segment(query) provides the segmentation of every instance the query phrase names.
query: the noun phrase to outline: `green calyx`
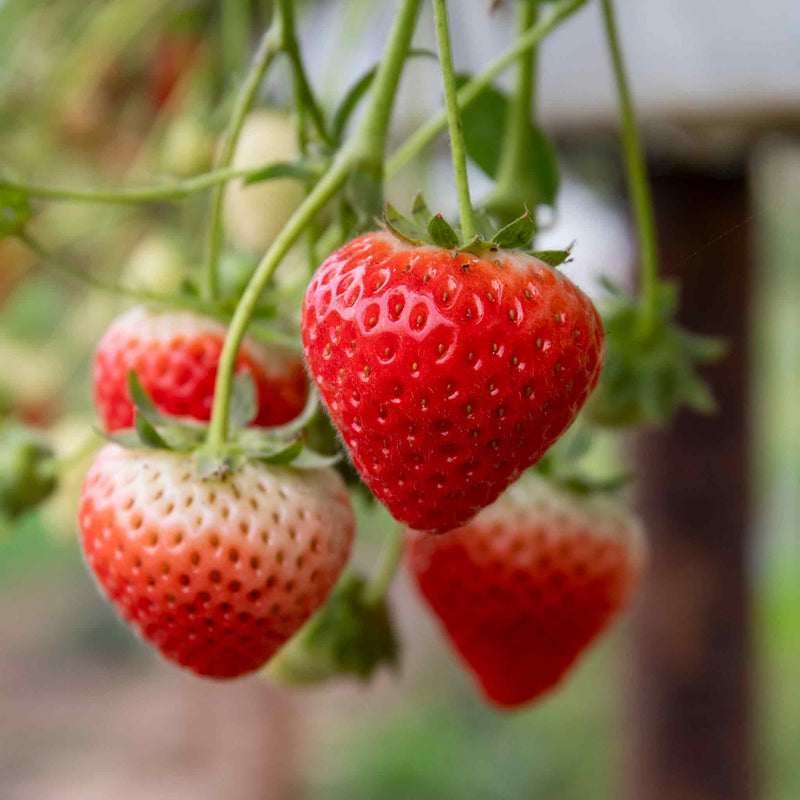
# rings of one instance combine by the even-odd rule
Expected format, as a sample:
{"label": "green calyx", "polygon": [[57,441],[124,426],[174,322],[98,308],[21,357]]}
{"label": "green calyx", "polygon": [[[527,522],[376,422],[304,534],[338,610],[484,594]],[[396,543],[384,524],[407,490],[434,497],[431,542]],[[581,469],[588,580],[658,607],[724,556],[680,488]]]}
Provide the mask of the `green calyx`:
{"label": "green calyx", "polygon": [[385,598],[374,599],[370,596],[368,580],[356,573],[348,572],[340,580],[326,603],[297,634],[271,661],[265,671],[266,676],[279,683],[287,685],[309,685],[343,674],[351,675],[366,681],[382,664],[395,665],[398,657],[398,644],[394,633],[389,610]]}
{"label": "green calyx", "polygon": [[417,247],[429,245],[448,250],[482,256],[500,250],[519,250],[535,257],[555,268],[569,260],[572,245],[565,250],[535,251],[530,249],[535,232],[535,223],[532,215],[526,208],[523,214],[498,230],[493,230],[488,215],[477,213],[475,221],[479,231],[469,241],[465,241],[458,231],[440,214],[433,214],[427,206],[420,192],[415,197],[410,218],[405,217],[390,204],[386,205],[382,219],[382,225],[395,236],[410,245]]}
{"label": "green calyx", "polygon": [[135,373],[131,370],[128,377],[128,390],[135,409],[134,428],[108,435],[109,441],[130,449],[149,448],[193,455],[198,473],[202,478],[221,477],[235,470],[243,460],[252,460],[276,466],[290,466],[296,469],[315,469],[332,466],[340,459],[340,455],[322,455],[309,447],[303,430],[315,416],[318,410],[317,395],[311,390],[306,406],[299,416],[285,425],[268,428],[248,427],[258,414],[257,396],[254,383],[249,373],[240,373],[235,376],[230,399],[228,424],[230,432],[229,440],[220,448],[210,449],[206,444],[208,426],[187,418],[170,417],[159,412],[146,392]]}
{"label": "green calyx", "polygon": [[697,373],[697,365],[716,362],[724,356],[727,346],[719,339],[690,333],[674,322],[678,307],[679,292],[676,284],[665,282],[658,283],[655,321],[648,325],[643,324],[641,306],[612,283],[605,281],[611,302],[603,316],[606,335],[607,355],[599,386],[587,404],[588,414],[595,423],[610,427],[621,427],[665,424],[681,408],[685,407],[702,414],[712,414],[716,409],[716,402],[708,385]]}
{"label": "green calyx", "polygon": [[56,487],[56,479],[53,467],[53,451],[33,432],[12,420],[6,420],[0,424],[0,517],[9,520],[14,520],[24,512],[35,507],[48,497]]}

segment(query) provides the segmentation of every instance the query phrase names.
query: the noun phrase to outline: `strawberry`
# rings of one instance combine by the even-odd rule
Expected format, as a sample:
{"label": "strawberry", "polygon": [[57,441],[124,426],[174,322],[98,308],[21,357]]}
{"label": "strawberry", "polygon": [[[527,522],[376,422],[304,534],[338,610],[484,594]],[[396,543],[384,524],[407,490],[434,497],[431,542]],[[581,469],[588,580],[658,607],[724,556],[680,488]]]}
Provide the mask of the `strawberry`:
{"label": "strawberry", "polygon": [[309,284],[303,306],[302,331],[307,364],[334,423],[341,434],[364,481],[395,517],[415,529],[442,532],[464,523],[493,500],[528,467],[537,461],[569,426],[597,382],[605,354],[601,320],[590,300],[563,275],[532,255],[484,242],[483,255],[439,247],[411,244],[388,231],[363,235],[328,257]]}
{"label": "strawberry", "polygon": [[[133,370],[159,410],[165,413],[205,421],[210,418],[217,367],[226,332],[225,327],[214,320],[192,312],[155,312],[142,307],[135,307],[117,318],[106,331],[95,352],[93,376],[95,406],[108,432],[128,428],[133,424],[134,410],[127,387],[128,373]],[[254,423],[261,426],[280,425],[296,417],[302,411],[306,398],[307,384],[301,358],[287,349],[272,346],[268,349],[247,339],[240,350],[237,372],[249,371],[256,385],[259,411]]]}
{"label": "strawberry", "polygon": [[122,448],[113,444],[101,449],[88,473],[81,494],[79,521],[84,555],[99,584],[119,613],[168,659],[207,677],[232,678],[260,668],[303,624],[324,601],[349,557],[354,528],[354,514],[342,481],[330,468],[301,472],[248,460],[221,477],[200,478],[189,455],[166,451]]}
{"label": "strawberry", "polygon": [[466,526],[436,537],[412,532],[406,542],[406,562],[417,586],[490,701],[508,709],[526,703],[554,687],[582,652],[626,605],[641,572],[642,556],[638,524],[612,502],[597,496],[579,496],[558,488],[536,475],[526,475]]}

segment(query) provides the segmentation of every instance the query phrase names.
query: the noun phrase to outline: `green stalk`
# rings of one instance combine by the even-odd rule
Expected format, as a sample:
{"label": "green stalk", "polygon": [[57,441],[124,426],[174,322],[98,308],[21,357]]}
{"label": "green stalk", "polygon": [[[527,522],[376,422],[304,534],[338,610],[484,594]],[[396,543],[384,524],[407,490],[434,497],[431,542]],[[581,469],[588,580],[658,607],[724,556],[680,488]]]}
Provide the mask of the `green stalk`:
{"label": "green stalk", "polygon": [[637,121],[616,26],[615,14],[612,0],[601,0],[607,41],[616,83],[621,123],[621,132],[628,187],[633,207],[637,233],[641,289],[641,308],[644,334],[648,335],[657,321],[658,309],[658,268],[656,234],[651,192],[643,150],[640,139]]}
{"label": "green stalk", "polygon": [[[517,206],[528,193],[527,187],[518,187],[518,183],[530,172],[527,163],[530,157],[528,142],[529,125],[535,116],[535,82],[537,62],[537,47],[532,47],[521,55],[517,63],[517,77],[515,90],[508,107],[505,123],[504,138],[494,191],[492,197],[497,205],[513,204],[514,210],[508,218],[503,220],[504,224],[509,223],[517,211]],[[538,18],[539,0],[519,0],[518,5],[518,36],[522,37],[534,26]]]}
{"label": "green stalk", "polygon": [[[525,34],[517,39],[515,43],[491,63],[484,71],[464,85],[457,93],[458,106],[462,110],[471,104],[489,87],[496,78],[524,54],[533,48],[562,21],[580,8],[587,0],[562,0],[552,5],[552,11]],[[425,148],[447,127],[448,120],[446,112],[442,111],[432,117],[417,129],[389,159],[386,164],[386,178],[392,177]]]}
{"label": "green stalk", "polygon": [[172,181],[153,186],[131,186],[120,188],[98,189],[73,189],[31,184],[4,178],[0,178],[0,190],[7,189],[19,192],[33,198],[88,203],[131,205],[151,202],[174,201],[182,200],[195,193],[209,189],[237,178],[245,178],[263,171],[264,166],[246,169],[225,168],[212,171],[181,181]]}
{"label": "green stalk", "polygon": [[475,235],[475,220],[470,198],[464,137],[457,96],[457,89],[449,30],[447,4],[446,0],[434,0],[434,15],[445,98],[447,119],[451,142],[451,151],[458,198],[462,236],[464,241],[469,242]]}
{"label": "green stalk", "polygon": [[324,143],[331,143],[325,125],[323,114],[309,83],[303,64],[296,35],[294,17],[294,6],[295,0],[277,0],[283,22],[282,29],[282,47],[290,61],[299,101],[298,108],[308,115],[318,134]]}
{"label": "green stalk", "polygon": [[230,78],[236,75],[242,66],[242,55],[247,52],[249,46],[250,20],[249,0],[224,0],[220,5],[222,54],[226,77]]}
{"label": "green stalk", "polygon": [[377,570],[366,586],[364,592],[364,600],[371,605],[376,605],[384,599],[390,587],[396,573],[403,550],[404,539],[402,526],[398,526],[392,530],[385,541],[379,557]]}
{"label": "green stalk", "polygon": [[256,269],[237,307],[230,324],[220,359],[208,436],[208,447],[213,452],[221,449],[227,440],[230,397],[233,375],[238,351],[261,294],[281,260],[315,216],[344,186],[354,167],[364,164],[377,165],[382,173],[386,134],[398,83],[413,34],[420,0],[402,0],[391,31],[385,55],[378,70],[370,97],[370,102],[361,125],[352,140],[341,149],[328,171],[312,190],[281,231]]}
{"label": "green stalk", "polygon": [[133,289],[103,281],[94,277],[59,259],[51,253],[34,238],[24,231],[17,235],[44,263],[68,278],[79,282],[91,288],[146,303],[162,304],[170,307],[196,311],[213,316],[219,316],[218,309],[200,299],[181,295],[163,294]]}
{"label": "green stalk", "polygon": [[[276,19],[264,33],[247,76],[237,96],[233,112],[224,135],[222,145],[216,165],[218,169],[224,169],[230,166],[243,125],[265,73],[282,46],[282,22],[279,14]],[[217,186],[213,194],[207,234],[204,264],[204,296],[211,301],[215,300],[218,292],[217,264],[221,245],[222,208],[224,199],[225,187],[224,183]]]}

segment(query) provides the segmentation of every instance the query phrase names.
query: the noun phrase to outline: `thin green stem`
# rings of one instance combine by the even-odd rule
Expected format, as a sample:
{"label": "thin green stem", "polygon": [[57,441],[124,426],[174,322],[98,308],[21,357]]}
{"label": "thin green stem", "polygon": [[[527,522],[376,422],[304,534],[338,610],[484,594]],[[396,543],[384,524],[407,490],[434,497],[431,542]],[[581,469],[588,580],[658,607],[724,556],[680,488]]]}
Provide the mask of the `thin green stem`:
{"label": "thin green stem", "polygon": [[620,115],[622,143],[625,161],[627,181],[636,223],[639,258],[641,301],[643,320],[643,333],[647,335],[657,321],[658,307],[658,268],[656,234],[651,192],[643,149],[641,144],[636,117],[617,30],[613,0],[601,0],[607,41],[616,83]]}
{"label": "thin green stem", "polygon": [[294,17],[294,0],[278,0],[278,4],[282,18],[282,47],[291,63],[298,101],[297,107],[307,113],[318,134],[324,143],[331,143],[325,124],[323,113],[309,82],[302,60],[297,38]]}
{"label": "thin green stem", "polygon": [[[585,4],[586,0],[562,0],[553,4],[550,13],[543,17],[526,35],[518,37],[515,43],[497,58],[477,76],[472,79],[459,90],[457,96],[459,108],[462,110],[470,105],[487,89],[498,76],[517,61],[523,53],[530,51],[534,47],[561,22]],[[392,177],[430,144],[447,126],[447,114],[443,111],[432,117],[415,131],[395,152],[386,163],[386,178]]]}
{"label": "thin green stem", "polygon": [[236,75],[242,66],[243,60],[242,56],[249,49],[250,17],[249,0],[225,0],[219,4],[221,19],[221,35],[222,53],[226,76],[230,78]]}
{"label": "thin green stem", "polygon": [[[508,108],[505,123],[503,143],[495,188],[489,205],[510,206],[502,221],[505,225],[515,216],[519,214],[518,206],[530,195],[529,186],[519,186],[530,174],[530,163],[529,130],[535,115],[535,84],[537,61],[537,47],[532,47],[518,58],[516,86]],[[538,18],[539,0],[521,0],[518,4],[518,36],[523,37],[534,26]]]}
{"label": "thin green stem", "polygon": [[314,187],[283,228],[257,267],[237,306],[230,324],[220,359],[208,436],[208,446],[212,451],[221,449],[227,440],[230,395],[235,364],[240,346],[260,296],[283,257],[319,212],[344,186],[354,167],[358,165],[376,163],[381,171],[387,129],[396,90],[414,30],[420,0],[402,0],[389,37],[385,56],[380,65],[370,97],[370,102],[362,122],[353,139],[340,150],[326,174]]}
{"label": "thin green stem", "polygon": [[364,599],[368,605],[377,605],[385,598],[397,571],[403,550],[404,539],[402,526],[396,526],[387,537],[382,547],[376,572],[369,581],[364,591]]}
{"label": "thin green stem", "polygon": [[450,134],[452,159],[457,191],[463,241],[469,241],[475,236],[475,221],[470,196],[463,131],[457,96],[457,89],[449,30],[447,0],[434,0],[434,15],[445,98],[448,126]]}
{"label": "thin green stem", "polygon": [[[216,165],[220,170],[229,167],[247,114],[251,108],[257,91],[265,73],[282,46],[282,27],[281,18],[278,14],[276,19],[265,32],[260,42],[249,71],[240,89],[235,102],[234,109],[225,132]],[[222,212],[225,190],[225,183],[216,186],[212,198],[208,226],[204,264],[204,295],[210,302],[216,298],[218,290],[217,265],[221,248],[222,230]]]}
{"label": "thin green stem", "polygon": [[95,289],[142,302],[159,304],[196,311],[209,315],[218,316],[219,310],[215,307],[199,299],[186,296],[162,294],[133,289],[103,281],[90,275],[60,259],[51,253],[29,234],[23,231],[18,236],[45,264],[69,278]]}
{"label": "thin green stem", "polygon": [[20,192],[30,197],[56,201],[65,201],[85,203],[132,205],[152,202],[173,201],[180,201],[193,194],[209,189],[237,178],[247,178],[264,170],[267,164],[259,167],[244,169],[226,168],[213,171],[180,181],[172,181],[150,186],[130,186],[119,188],[78,189],[54,187],[23,182],[4,178],[0,179],[0,189],[8,189]]}

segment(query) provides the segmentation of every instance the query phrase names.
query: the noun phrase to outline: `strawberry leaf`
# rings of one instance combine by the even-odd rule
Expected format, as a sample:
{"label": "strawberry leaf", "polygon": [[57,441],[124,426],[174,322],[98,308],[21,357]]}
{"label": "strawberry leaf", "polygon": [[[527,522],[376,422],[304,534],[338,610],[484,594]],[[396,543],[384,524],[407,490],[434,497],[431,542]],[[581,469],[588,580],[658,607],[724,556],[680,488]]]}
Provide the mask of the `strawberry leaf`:
{"label": "strawberry leaf", "polygon": [[427,229],[429,222],[433,216],[426,203],[421,192],[418,192],[414,198],[412,208],[412,218],[414,223],[421,228]]}
{"label": "strawberry leaf", "polygon": [[367,680],[382,664],[393,665],[397,663],[398,647],[388,606],[385,600],[371,602],[367,597],[367,582],[364,577],[349,571],[340,580],[326,603],[272,660],[267,668],[266,675],[281,684],[294,685],[307,685],[316,683],[344,674],[352,675],[361,680]]}
{"label": "strawberry leaf", "polygon": [[138,414],[144,417],[153,425],[163,424],[166,420],[164,416],[160,413],[144,388],[134,370],[129,370],[127,378],[127,385],[129,394],[132,402]]}
{"label": "strawberry leaf", "polygon": [[331,467],[340,462],[342,458],[342,454],[326,455],[319,453],[305,446],[302,450],[291,463],[290,466],[297,469],[318,469]]}
{"label": "strawberry leaf", "polygon": [[420,246],[425,244],[425,234],[420,230],[411,222],[401,215],[391,204],[387,203],[382,218],[384,224],[392,234],[409,244],[413,246]]}
{"label": "strawberry leaf", "polygon": [[246,427],[256,418],[258,411],[257,393],[254,381],[249,371],[235,374],[232,385],[229,406],[229,427],[234,430]]}
{"label": "strawberry leaf", "polygon": [[440,213],[430,219],[427,227],[427,231],[431,239],[435,245],[444,249],[453,249],[457,247],[459,243],[459,238],[455,231]]}
{"label": "strawberry leaf", "polygon": [[558,267],[570,260],[571,252],[573,246],[572,244],[565,250],[531,251],[531,255],[552,267]]}
{"label": "strawberry leaf", "polygon": [[137,410],[134,420],[135,429],[142,444],[147,447],[163,450],[171,450],[173,449],[150,422],[145,415]]}
{"label": "strawberry leaf", "polygon": [[535,223],[530,213],[526,208],[525,213],[520,217],[498,231],[495,235],[492,240],[498,247],[506,249],[521,249],[529,246],[535,232]]}
{"label": "strawberry leaf", "polygon": [[281,447],[270,452],[247,453],[252,457],[265,463],[278,466],[291,464],[301,453],[304,446],[302,440],[297,439]]}

